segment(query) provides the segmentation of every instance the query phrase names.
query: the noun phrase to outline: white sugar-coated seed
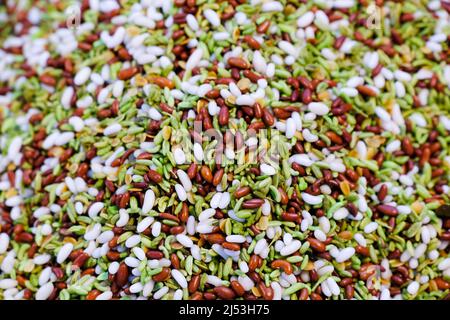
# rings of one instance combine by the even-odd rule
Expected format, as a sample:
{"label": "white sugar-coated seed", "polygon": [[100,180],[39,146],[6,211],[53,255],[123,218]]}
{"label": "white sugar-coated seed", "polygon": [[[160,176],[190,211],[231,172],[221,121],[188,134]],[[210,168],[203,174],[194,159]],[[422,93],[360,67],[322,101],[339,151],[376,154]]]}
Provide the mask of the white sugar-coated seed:
{"label": "white sugar-coated seed", "polygon": [[138,224],[136,228],[136,230],[138,233],[142,233],[144,231],[154,222],[154,218],[152,217],[145,217],[145,218],[141,220]]}
{"label": "white sugar-coated seed", "polygon": [[187,281],[185,277],[180,271],[176,269],[172,269],[171,273],[176,282],[180,285],[181,288],[187,288]]}
{"label": "white sugar-coated seed", "polygon": [[129,248],[132,248],[139,244],[141,240],[141,236],[139,235],[131,235],[125,242],[125,246]]}
{"label": "white sugar-coated seed", "polygon": [[290,161],[294,162],[301,165],[301,166],[308,167],[314,164],[314,161],[306,154],[296,154],[290,157]]}
{"label": "white sugar-coated seed", "polygon": [[203,211],[202,211],[198,217],[199,221],[205,221],[214,216],[216,212],[214,209],[210,208],[211,209],[207,209]]}
{"label": "white sugar-coated seed", "polygon": [[104,207],[104,203],[100,202],[96,202],[92,204],[89,209],[88,212],[89,217],[92,218],[96,217]]}
{"label": "white sugar-coated seed", "polygon": [[280,250],[280,254],[283,256],[287,256],[292,254],[298,250],[299,250],[301,246],[301,242],[298,240],[293,240],[289,245],[284,247]]}
{"label": "white sugar-coated seed", "polygon": [[220,200],[218,206],[221,209],[223,209],[227,208],[231,200],[231,197],[229,192],[225,192],[221,194]]}
{"label": "white sugar-coated seed", "polygon": [[371,222],[364,227],[364,232],[366,233],[370,233],[374,232],[377,228],[378,227],[378,223],[376,222]]}
{"label": "white sugar-coated seed", "polygon": [[319,229],[316,229],[314,232],[314,237],[320,241],[326,241],[327,237],[323,231]]}
{"label": "white sugar-coated seed", "polygon": [[82,69],[78,71],[74,78],[74,84],[78,86],[79,86],[85,83],[89,79],[91,72],[91,68],[87,67],[83,67]]}
{"label": "white sugar-coated seed", "polygon": [[107,290],[96,297],[96,300],[109,300],[113,297],[113,293],[109,290]]}
{"label": "white sugar-coated seed", "polygon": [[178,184],[175,185],[175,190],[180,201],[182,202],[186,200],[187,198],[187,194],[185,190],[182,185]]}
{"label": "white sugar-coated seed", "polygon": [[54,287],[53,283],[49,282],[45,284],[38,289],[35,295],[35,299],[38,300],[47,300],[50,296],[53,291]]}
{"label": "white sugar-coated seed", "polygon": [[262,253],[264,249],[268,246],[266,239],[263,238],[257,241],[254,249],[254,253],[259,255],[260,254]]}
{"label": "white sugar-coated seed", "polygon": [[185,247],[190,248],[193,246],[193,241],[187,236],[183,234],[179,234],[176,236],[176,240]]}
{"label": "white sugar-coated seed", "polygon": [[156,221],[152,226],[152,231],[151,229],[152,234],[154,237],[158,237],[160,235],[161,229],[161,223],[158,221]]}
{"label": "white sugar-coated seed", "polygon": [[317,205],[322,203],[323,199],[321,196],[316,196],[309,194],[305,192],[302,192],[301,195],[303,200],[308,204],[313,205]]}
{"label": "white sugar-coated seed", "polygon": [[419,289],[419,285],[420,286],[418,282],[417,281],[413,281],[408,285],[407,289],[408,293],[412,295],[416,295]]}
{"label": "white sugar-coated seed", "polygon": [[230,235],[226,237],[226,241],[228,242],[235,243],[242,243],[246,242],[246,238],[244,236],[240,235]]}
{"label": "white sugar-coated seed", "polygon": [[103,133],[105,136],[109,136],[114,135],[121,131],[122,127],[121,124],[117,123],[113,124],[112,124],[105,128],[105,131],[104,129]]}
{"label": "white sugar-coated seed", "polygon": [[187,192],[191,191],[192,187],[192,183],[187,173],[180,169],[178,171],[177,169],[177,174],[181,183],[183,186],[186,192]]}
{"label": "white sugar-coated seed", "polygon": [[441,270],[445,270],[449,268],[450,268],[450,258],[447,258],[443,260],[438,264],[438,269]]}
{"label": "white sugar-coated seed", "polygon": [[220,20],[220,19],[217,13],[211,9],[207,9],[203,11],[203,13],[205,17],[212,26],[217,27],[221,25]]}
{"label": "white sugar-coated seed", "polygon": [[6,233],[1,233],[0,236],[0,254],[2,254],[6,252],[8,248],[10,240],[10,238],[8,234]]}
{"label": "white sugar-coated seed", "polygon": [[33,258],[33,262],[38,265],[42,265],[45,264],[50,261],[51,257],[49,254],[40,254],[42,255],[37,255]]}
{"label": "white sugar-coated seed", "polygon": [[275,168],[270,165],[263,163],[262,165],[261,163],[260,169],[262,173],[262,174],[266,175],[271,176],[276,174],[276,172]]}
{"label": "white sugar-coated seed", "polygon": [[154,190],[148,189],[145,194],[144,196],[144,200],[142,208],[142,212],[143,214],[147,214],[153,208],[155,201],[155,195],[153,191]]}
{"label": "white sugar-coated seed", "polygon": [[313,22],[314,18],[314,13],[311,11],[309,11],[305,13],[297,19],[297,26],[300,28],[304,28],[308,26]]}
{"label": "white sugar-coated seed", "polygon": [[16,287],[18,283],[17,282],[16,280],[10,279],[3,279],[1,280],[0,281],[0,289],[8,289]]}
{"label": "white sugar-coated seed", "polygon": [[333,218],[336,220],[341,220],[347,218],[347,217],[349,214],[349,212],[347,208],[343,207],[338,209],[333,213]]}
{"label": "white sugar-coated seed", "polygon": [[63,245],[58,252],[56,262],[59,264],[61,264],[68,258],[74,247],[73,244],[68,242]]}
{"label": "white sugar-coated seed", "polygon": [[355,249],[351,247],[348,247],[342,250],[341,250],[336,258],[336,262],[340,263],[345,261],[351,258],[355,253]]}
{"label": "white sugar-coated seed", "polygon": [[185,163],[186,161],[186,156],[184,152],[181,148],[176,148],[173,152],[174,159],[176,163],[176,164],[180,165]]}

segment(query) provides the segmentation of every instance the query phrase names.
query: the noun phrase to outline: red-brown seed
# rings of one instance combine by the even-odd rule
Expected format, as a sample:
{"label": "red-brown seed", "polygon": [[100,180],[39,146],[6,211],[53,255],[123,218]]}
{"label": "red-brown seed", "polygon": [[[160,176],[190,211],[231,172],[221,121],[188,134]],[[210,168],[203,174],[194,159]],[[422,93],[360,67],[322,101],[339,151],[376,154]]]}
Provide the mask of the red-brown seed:
{"label": "red-brown seed", "polygon": [[377,211],[383,214],[390,216],[396,216],[398,215],[398,211],[397,208],[394,207],[389,205],[383,204],[376,206]]}
{"label": "red-brown seed", "polygon": [[222,299],[227,300],[233,299],[236,295],[234,291],[231,289],[227,287],[223,286],[218,286],[214,288],[214,293],[216,293],[218,297]]}
{"label": "red-brown seed", "polygon": [[235,67],[241,69],[248,69],[250,66],[250,64],[245,60],[241,58],[237,57],[232,57],[228,59],[228,63],[231,67]]}
{"label": "red-brown seed", "polygon": [[247,209],[255,209],[261,207],[264,203],[265,201],[262,199],[253,199],[245,201],[242,204],[242,208]]}
{"label": "red-brown seed", "polygon": [[227,106],[222,106],[220,109],[218,117],[219,124],[222,126],[224,126],[228,125],[229,119],[229,111]]}
{"label": "red-brown seed", "polygon": [[148,178],[152,181],[156,183],[161,183],[163,180],[163,178],[161,174],[156,171],[152,169],[149,169],[149,171],[147,173]]}
{"label": "red-brown seed", "polygon": [[200,275],[194,275],[189,282],[188,287],[188,292],[191,294],[197,291],[198,288],[200,284]]}
{"label": "red-brown seed", "polygon": [[134,76],[134,75],[138,73],[138,69],[135,67],[129,67],[131,68],[124,69],[120,71],[119,72],[117,76],[118,79],[121,80],[127,80]]}
{"label": "red-brown seed", "polygon": [[275,260],[271,263],[271,267],[275,269],[281,269],[288,275],[293,273],[293,269],[292,265],[288,261],[279,259],[276,260]]}
{"label": "red-brown seed", "polygon": [[115,282],[120,288],[126,285],[128,281],[129,274],[129,270],[127,265],[123,262],[119,265],[119,267],[117,272],[115,275]]}
{"label": "red-brown seed", "polygon": [[222,168],[220,169],[214,174],[213,178],[212,183],[214,186],[218,186],[220,183],[224,174],[224,169]]}
{"label": "red-brown seed", "polygon": [[211,170],[208,166],[204,165],[201,168],[200,173],[203,178],[209,183],[211,183],[213,180],[213,176]]}
{"label": "red-brown seed", "polygon": [[315,251],[320,252],[324,252],[325,250],[325,243],[322,242],[314,238],[310,237],[306,239],[310,244],[310,245]]}
{"label": "red-brown seed", "polygon": [[153,276],[152,279],[156,282],[160,282],[165,281],[169,278],[171,273],[171,269],[166,267],[164,268],[163,268],[161,272]]}

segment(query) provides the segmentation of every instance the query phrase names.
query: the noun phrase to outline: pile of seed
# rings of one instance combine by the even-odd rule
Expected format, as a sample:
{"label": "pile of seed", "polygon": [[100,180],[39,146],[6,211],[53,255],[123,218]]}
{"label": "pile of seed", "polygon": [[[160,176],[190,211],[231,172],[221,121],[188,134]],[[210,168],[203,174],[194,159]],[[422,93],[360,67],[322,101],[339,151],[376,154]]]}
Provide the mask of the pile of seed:
{"label": "pile of seed", "polygon": [[450,185],[450,5],[449,1],[289,0],[143,0],[23,1],[5,0],[0,8],[0,299],[209,299],[278,299],[291,300],[352,299],[450,299]]}

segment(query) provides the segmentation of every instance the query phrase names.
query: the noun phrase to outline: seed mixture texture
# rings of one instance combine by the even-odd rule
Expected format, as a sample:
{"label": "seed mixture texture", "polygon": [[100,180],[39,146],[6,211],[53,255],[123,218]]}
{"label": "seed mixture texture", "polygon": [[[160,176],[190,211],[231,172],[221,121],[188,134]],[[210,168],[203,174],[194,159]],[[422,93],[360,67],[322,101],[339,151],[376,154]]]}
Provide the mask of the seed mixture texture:
{"label": "seed mixture texture", "polygon": [[240,299],[293,300],[352,299],[450,299],[450,185],[450,1],[289,0],[140,0],[27,1],[5,0],[0,8],[0,299],[98,299]]}

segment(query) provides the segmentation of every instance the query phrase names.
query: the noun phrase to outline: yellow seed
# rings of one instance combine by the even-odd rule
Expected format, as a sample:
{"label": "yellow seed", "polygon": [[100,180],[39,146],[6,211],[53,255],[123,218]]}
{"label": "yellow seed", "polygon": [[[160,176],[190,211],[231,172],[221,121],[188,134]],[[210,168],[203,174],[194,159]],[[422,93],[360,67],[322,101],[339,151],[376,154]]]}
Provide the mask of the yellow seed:
{"label": "yellow seed", "polygon": [[268,216],[262,216],[256,225],[256,227],[260,230],[267,230],[268,226],[269,220]]}
{"label": "yellow seed", "polygon": [[435,280],[430,280],[429,283],[430,291],[438,291],[438,288],[436,283]]}
{"label": "yellow seed", "polygon": [[130,143],[134,141],[135,140],[135,136],[131,135],[127,135],[122,138],[122,142],[126,143]]}
{"label": "yellow seed", "polygon": [[330,96],[328,92],[327,91],[323,91],[319,93],[318,94],[318,98],[322,101],[326,101],[330,99]]}
{"label": "yellow seed", "polygon": [[163,132],[163,137],[165,141],[166,139],[166,141],[170,139],[171,135],[171,127],[167,126],[165,126],[165,128],[164,126],[162,130]]}
{"label": "yellow seed", "polygon": [[343,231],[339,233],[338,236],[343,239],[347,240],[351,240],[353,237],[352,233],[349,231]]}
{"label": "yellow seed", "polygon": [[63,239],[63,243],[72,243],[70,244],[76,245],[77,241],[72,237],[66,237]]}
{"label": "yellow seed", "polygon": [[251,290],[253,294],[257,297],[261,297],[262,296],[258,288],[257,287],[253,287]]}
{"label": "yellow seed", "polygon": [[416,201],[411,205],[411,209],[417,214],[421,213],[423,209],[423,204],[417,201]]}
{"label": "yellow seed", "polygon": [[350,186],[347,180],[343,180],[345,181],[340,182],[340,188],[345,196],[348,196],[350,193]]}
{"label": "yellow seed", "polygon": [[140,87],[144,86],[148,83],[147,79],[145,79],[142,75],[138,74],[137,74],[134,79],[135,79],[135,85]]}
{"label": "yellow seed", "polygon": [[251,83],[249,79],[247,78],[243,78],[239,80],[237,84],[238,88],[242,91],[243,91],[247,90],[250,86]]}

